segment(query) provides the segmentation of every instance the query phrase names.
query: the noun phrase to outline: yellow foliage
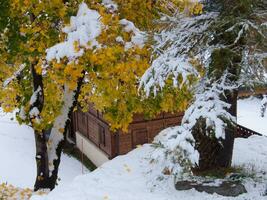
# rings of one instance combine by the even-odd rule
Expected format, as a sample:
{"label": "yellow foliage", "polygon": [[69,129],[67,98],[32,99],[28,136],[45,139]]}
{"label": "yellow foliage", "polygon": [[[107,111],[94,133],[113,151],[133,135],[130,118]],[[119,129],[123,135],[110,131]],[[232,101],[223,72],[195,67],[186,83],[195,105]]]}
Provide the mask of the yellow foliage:
{"label": "yellow foliage", "polygon": [[[137,27],[149,33],[155,31],[154,21],[159,18],[161,12],[169,13],[174,9],[186,11],[190,14],[202,14],[202,5],[198,3],[192,3],[188,0],[162,0],[158,1],[150,0],[114,0],[120,9],[116,12],[110,12],[101,4],[102,0],[85,0],[89,7],[98,11],[101,16],[101,21],[104,25],[101,34],[97,39],[102,48],[94,49],[87,49],[82,57],[77,61],[69,62],[65,57],[61,62],[53,61],[45,64],[46,49],[64,40],[66,36],[61,30],[63,24],[68,24],[71,16],[76,14],[78,6],[82,1],[69,0],[67,4],[62,0],[45,0],[41,1],[35,0],[10,0],[10,15],[17,23],[19,34],[23,39],[18,42],[16,54],[11,60],[9,53],[1,50],[7,48],[0,43],[0,52],[2,61],[0,63],[0,82],[13,75],[18,69],[21,63],[26,63],[27,67],[23,72],[23,78],[8,85],[0,90],[0,102],[5,111],[11,112],[17,107],[23,107],[27,115],[30,109],[30,100],[33,90],[30,66],[33,66],[38,74],[43,74],[44,104],[40,114],[41,124],[32,119],[32,126],[37,130],[41,131],[51,127],[55,119],[60,113],[63,102],[63,93],[65,85],[71,90],[76,90],[80,79],[85,77],[80,91],[79,102],[86,110],[89,101],[94,103],[96,108],[103,112],[105,118],[111,125],[112,129],[122,129],[126,131],[133,118],[133,114],[143,112],[150,117],[162,111],[171,112],[186,108],[190,95],[185,86],[181,91],[169,86],[157,98],[142,99],[142,92],[137,89],[140,78],[150,65],[151,61],[151,40],[147,42],[143,48],[135,47],[126,50],[123,43],[117,42],[118,35],[126,42],[130,42],[133,32],[126,32],[119,21],[125,18],[134,22]],[[80,49],[79,41],[75,41],[74,45],[77,53]],[[30,123],[29,115],[26,119],[20,119],[25,123]],[[12,67],[4,68],[11,63]]]}

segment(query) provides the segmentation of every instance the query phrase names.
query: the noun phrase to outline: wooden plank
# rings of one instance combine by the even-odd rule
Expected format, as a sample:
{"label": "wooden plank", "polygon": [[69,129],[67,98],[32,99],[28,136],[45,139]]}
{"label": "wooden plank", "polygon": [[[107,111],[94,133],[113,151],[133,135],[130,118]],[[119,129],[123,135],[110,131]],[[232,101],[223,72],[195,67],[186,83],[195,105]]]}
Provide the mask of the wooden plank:
{"label": "wooden plank", "polygon": [[132,130],[132,148],[136,148],[138,144],[139,145],[142,145],[146,143],[148,143],[148,132],[146,127],[144,125],[144,127],[140,129],[136,129]]}
{"label": "wooden plank", "polygon": [[88,115],[88,129],[89,139],[97,145],[99,145],[99,127],[97,122],[97,118],[96,117],[91,115],[92,116]]}
{"label": "wooden plank", "polygon": [[133,149],[132,146],[132,135],[129,133],[124,133],[120,131],[119,134],[119,155],[122,155],[127,153]]}
{"label": "wooden plank", "polygon": [[267,88],[257,88],[253,91],[248,90],[244,90],[238,91],[238,97],[246,97],[251,96],[255,95],[254,96],[258,95],[262,95],[267,94]]}
{"label": "wooden plank", "polygon": [[150,121],[147,126],[148,132],[148,142],[152,142],[154,139],[156,135],[158,135],[159,132],[164,129],[164,119],[160,119],[162,120]]}
{"label": "wooden plank", "polygon": [[177,117],[173,118],[168,118],[164,120],[164,127],[166,128],[180,125],[182,120],[182,117]]}
{"label": "wooden plank", "polygon": [[263,135],[257,132],[247,128],[241,125],[237,124],[237,135],[234,137],[238,138],[239,137],[243,138],[247,138],[253,135],[257,135],[261,136]]}
{"label": "wooden plank", "polygon": [[86,137],[88,137],[87,134],[88,130],[87,132],[87,118],[85,114],[80,111],[77,113],[78,122],[77,125],[78,125],[77,128],[78,131]]}

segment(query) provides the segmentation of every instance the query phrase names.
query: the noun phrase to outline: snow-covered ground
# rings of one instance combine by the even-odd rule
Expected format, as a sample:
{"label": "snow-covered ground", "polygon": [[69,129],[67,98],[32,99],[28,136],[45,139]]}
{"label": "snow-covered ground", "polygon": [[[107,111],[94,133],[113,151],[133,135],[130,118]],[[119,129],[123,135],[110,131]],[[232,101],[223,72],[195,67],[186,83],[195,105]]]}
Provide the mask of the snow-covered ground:
{"label": "snow-covered ground", "polygon": [[[90,199],[97,200],[179,200],[210,200],[208,199],[221,200],[232,199],[234,198],[225,197],[215,194],[211,195],[206,193],[200,193],[194,190],[184,191],[176,191],[171,183],[168,185],[164,184],[160,187],[154,188],[150,182],[151,175],[147,173],[147,169],[152,168],[148,158],[153,148],[149,145],[144,145],[144,146],[136,149],[126,155],[118,157],[100,167],[96,170],[86,175],[80,176],[75,179],[72,184],[65,187],[57,188],[47,196],[40,197],[36,196],[32,197],[32,200],[86,200]],[[235,145],[233,164],[237,166],[242,166],[248,169],[253,168],[256,173],[260,174],[264,171],[267,172],[267,137],[253,136],[248,139],[237,139]],[[234,199],[239,200],[266,200],[267,196],[261,196],[265,189],[265,183],[258,182],[254,185],[249,179],[244,183],[248,192]]]}
{"label": "snow-covered ground", "polygon": [[260,133],[267,136],[267,112],[265,116],[266,117],[260,117],[260,111],[261,103],[261,99],[253,97],[250,97],[250,98],[238,100],[238,115],[237,120],[238,124],[242,125],[250,129]]}
{"label": "snow-covered ground", "polygon": [[[266,200],[267,196],[261,196],[266,189],[267,179],[267,137],[257,136],[252,136],[247,139],[239,138],[235,140],[233,159],[233,166],[238,167],[242,167],[252,177],[253,175],[255,179],[248,178],[244,179],[244,184],[248,192],[235,198],[231,197],[225,197],[215,194],[211,195],[204,192],[200,193],[195,190],[183,191],[176,191],[173,186],[174,184],[169,182],[168,184],[159,182],[155,188],[154,184],[152,174],[148,173],[148,169],[152,167],[149,158],[153,149],[150,145],[145,145],[136,149],[124,156],[120,156],[105,164],[96,170],[86,175],[77,177],[71,184],[65,187],[57,188],[46,196],[34,196],[31,200],[85,200],[89,199],[100,200],[175,200],[226,200],[230,199],[243,200]],[[238,101],[238,109],[239,123],[247,127],[262,133],[266,130],[264,122],[267,118],[260,119],[259,112],[260,100],[253,98]],[[256,128],[261,127],[261,129]]]}
{"label": "snow-covered ground", "polygon": [[[266,188],[267,178],[267,137],[253,136],[247,139],[238,138],[235,142],[233,160],[233,166],[242,167],[250,173],[260,177],[256,183],[247,178],[244,183],[248,192],[236,198],[225,197],[215,194],[200,193],[194,190],[184,191],[176,191],[173,186],[172,182],[157,183],[155,188],[153,183],[153,174],[148,173],[148,169],[151,168],[150,157],[153,148],[148,145],[140,147],[126,155],[118,157],[105,164],[93,172],[80,176],[81,172],[81,164],[77,161],[65,155],[63,155],[59,176],[62,179],[59,186],[47,196],[33,196],[31,200],[85,200],[89,199],[98,200],[175,200],[210,200],[208,199],[221,200],[235,199],[238,200],[266,200],[267,196],[261,196]],[[13,115],[5,115],[0,111],[0,156],[1,160],[0,169],[0,182],[7,182],[19,187],[32,187],[35,178],[34,141],[32,130],[26,126],[20,126],[14,121],[10,120]],[[262,133],[266,132],[266,126],[267,118],[261,118],[259,112],[260,100],[255,98],[244,99],[238,101],[238,122],[242,125]]]}
{"label": "snow-covered ground", "polygon": [[[25,188],[27,187],[32,188],[34,183],[36,174],[35,155],[35,147],[33,131],[30,127],[24,125],[20,126],[16,121],[10,119],[14,118],[13,114],[4,114],[0,108],[0,184],[6,182],[13,185],[17,187]],[[69,183],[78,175],[82,174],[82,164],[75,159],[63,154],[62,159],[61,166],[59,172],[59,176],[61,180],[58,184],[63,185]]]}

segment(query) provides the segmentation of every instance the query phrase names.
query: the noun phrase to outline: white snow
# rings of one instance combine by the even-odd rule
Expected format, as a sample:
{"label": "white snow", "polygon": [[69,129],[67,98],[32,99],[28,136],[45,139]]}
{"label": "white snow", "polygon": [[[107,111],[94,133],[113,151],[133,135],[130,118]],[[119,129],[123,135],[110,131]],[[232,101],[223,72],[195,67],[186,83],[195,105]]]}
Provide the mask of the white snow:
{"label": "white snow", "polygon": [[[29,127],[24,125],[20,125],[14,120],[10,120],[15,118],[15,114],[8,114],[4,113],[0,107],[0,164],[0,183],[6,182],[15,186],[22,188],[27,188],[25,187],[33,188],[34,183],[36,174],[35,153],[35,148],[34,135],[33,130]],[[71,182],[76,176],[82,174],[82,166],[80,162],[73,158],[72,158],[65,154],[62,154],[62,159],[59,170],[59,176],[61,180],[58,185],[61,186]]]}
{"label": "white snow", "polygon": [[[76,176],[82,173],[82,168],[79,162],[63,154],[59,177],[62,179],[59,186],[47,196],[42,197],[38,196],[33,196],[31,200],[85,200],[89,199],[100,200],[178,200],[208,200],[212,199],[217,200],[228,200],[232,199],[239,200],[263,200],[267,198],[261,195],[266,187],[267,177],[262,173],[267,172],[267,137],[253,136],[247,139],[240,138],[235,140],[233,159],[233,165],[238,167],[243,166],[246,170],[264,176],[265,182],[260,181],[255,183],[249,179],[244,182],[249,194],[243,194],[236,198],[224,197],[214,194],[200,193],[194,190],[184,191],[176,191],[173,186],[173,182],[169,182],[159,181],[155,176],[155,163],[151,162],[151,156],[156,150],[149,145],[144,145],[124,156],[120,156],[105,164],[96,170],[83,176],[79,176],[72,180]],[[16,122],[9,119],[15,115],[5,115],[1,110],[0,121],[0,156],[1,160],[0,171],[0,182],[7,182],[19,187],[32,187],[36,174],[34,155],[35,157],[34,139],[32,129],[26,126],[21,126]],[[238,100],[238,122],[249,128],[254,129],[253,124],[257,127],[263,124],[262,128],[266,128],[260,119],[259,107],[261,100],[256,98]],[[242,124],[242,120],[247,122]]]}
{"label": "white snow", "polygon": [[102,3],[107,9],[112,11],[113,12],[118,10],[118,6],[114,1],[110,0],[102,0]]}
{"label": "white snow", "polygon": [[[160,132],[155,138],[153,142],[153,145],[158,147],[151,153],[151,164],[150,169],[153,175],[151,176],[153,177],[151,181],[153,183],[160,177],[166,181],[173,182],[174,180],[183,176],[190,175],[191,173],[190,167],[195,165],[199,163],[199,152],[195,148],[195,141],[192,135],[186,128],[183,124],[182,126],[177,126],[172,128],[168,128]],[[171,171],[172,176],[163,175]]]}
{"label": "white snow", "polygon": [[261,111],[260,113],[261,105],[261,100],[260,98],[252,97],[250,98],[238,100],[238,105],[237,109],[238,109],[237,123],[243,126],[262,134],[267,136],[267,118],[266,114],[265,117],[261,117]]}
{"label": "white snow", "polygon": [[[232,199],[239,200],[263,200],[267,198],[261,195],[265,188],[265,183],[259,182],[254,185],[250,179],[245,182],[245,186],[248,192],[235,198],[225,197],[215,194],[211,195],[204,192],[200,193],[194,190],[184,191],[176,191],[173,186],[173,181],[172,183],[160,185],[161,181],[158,181],[158,185],[152,185],[150,181],[151,175],[148,170],[151,166],[150,159],[148,159],[153,149],[150,145],[144,145],[144,146],[136,149],[126,155],[117,157],[89,174],[77,177],[71,184],[65,187],[58,188],[51,192],[48,196],[43,197],[35,196],[31,200],[86,200],[90,199],[99,200],[168,200],[211,200],[228,200]],[[234,157],[233,164],[240,166],[246,166],[248,170],[250,167],[250,163],[255,163],[255,172],[262,173],[262,170],[266,172],[267,168],[267,138],[258,136],[254,136],[248,139],[237,139],[235,143]]]}
{"label": "white snow", "polygon": [[[261,136],[252,136],[247,139],[239,138],[235,140],[233,156],[233,166],[238,167],[242,167],[246,172],[256,177],[255,181],[250,178],[244,179],[244,184],[248,192],[235,198],[231,197],[225,197],[215,194],[211,195],[204,192],[200,193],[194,190],[182,191],[175,191],[173,179],[163,179],[159,175],[166,163],[158,163],[154,162],[155,156],[163,154],[157,154],[157,149],[148,144],[142,146],[132,151],[126,155],[117,157],[103,165],[96,170],[88,174],[82,176],[78,176],[72,183],[64,187],[57,188],[46,196],[41,197],[37,196],[32,197],[32,200],[85,200],[89,199],[100,200],[166,200],[222,200],[266,200],[267,197],[262,195],[266,189],[267,177],[267,137]],[[238,101],[238,123],[247,118],[247,123],[243,124],[252,129],[255,122],[255,127],[265,123],[259,122],[260,116],[259,110],[260,108],[260,99],[251,98]],[[161,140],[161,135],[166,134],[171,136],[173,131],[177,132],[176,128],[169,128],[162,132],[157,138]],[[183,143],[185,135],[182,134],[178,137],[184,137],[181,140]],[[250,112],[250,115],[244,114],[244,111]],[[186,143],[184,147],[190,147]],[[169,137],[170,141],[175,138]],[[190,148],[184,148],[190,151]],[[186,139],[192,140],[191,137]]]}
{"label": "white snow", "polygon": [[23,70],[25,69],[26,65],[27,64],[23,64],[19,66],[19,68],[11,77],[7,79],[3,82],[3,86],[4,88],[8,86],[7,85],[20,75]]}
{"label": "white snow", "polygon": [[37,107],[34,107],[30,110],[29,115],[32,117],[37,117],[40,113]]}
{"label": "white snow", "polygon": [[64,139],[64,135],[63,134],[60,130],[64,129],[66,123],[68,119],[68,116],[70,108],[73,106],[75,91],[69,90],[69,88],[66,84],[64,88],[63,101],[64,103],[61,109],[60,115],[56,118],[52,128],[51,133],[49,137],[48,153],[49,169],[50,175],[52,175],[52,172],[54,168],[53,162],[56,158],[57,160],[56,150],[59,143]]}
{"label": "white snow", "polygon": [[[246,165],[244,166],[248,169],[252,167],[255,172],[260,172],[262,171],[267,172],[267,137],[263,136],[258,136],[254,135],[256,136],[252,136],[248,139],[243,138],[239,138],[235,140],[235,144],[233,156],[233,165],[235,166],[239,166]],[[267,184],[267,179],[266,182]]]}
{"label": "white snow", "polygon": [[133,33],[132,38],[131,36],[131,41],[125,43],[125,49],[127,50],[135,46],[138,46],[139,48],[143,48],[145,44],[146,40],[146,33],[141,31],[136,27],[135,26],[133,22],[127,20],[127,19],[123,19],[119,21],[122,26],[124,26],[124,30],[129,33]]}
{"label": "white snow", "polygon": [[38,93],[42,92],[41,91],[41,87],[39,86],[36,91],[34,91],[31,97],[30,101],[30,105],[32,105],[36,102]]}
{"label": "white snow", "polygon": [[[66,26],[62,31],[67,34],[67,39],[63,42],[56,45],[46,50],[47,54],[46,58],[48,62],[55,59],[59,62],[62,58],[66,57],[70,60],[75,59],[83,55],[85,49],[96,47],[99,45],[96,39],[100,34],[101,32],[102,25],[100,21],[100,15],[97,11],[89,9],[85,3],[81,3],[78,11],[77,16],[72,16],[70,22],[70,26]],[[75,41],[77,43],[79,50],[75,45]]]}

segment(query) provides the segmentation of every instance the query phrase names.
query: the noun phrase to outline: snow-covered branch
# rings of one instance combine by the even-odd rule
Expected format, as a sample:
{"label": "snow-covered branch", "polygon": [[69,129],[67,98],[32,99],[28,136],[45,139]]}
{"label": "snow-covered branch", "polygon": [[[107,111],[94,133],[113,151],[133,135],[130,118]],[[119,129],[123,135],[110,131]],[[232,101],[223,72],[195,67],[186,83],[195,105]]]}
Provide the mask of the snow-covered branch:
{"label": "snow-covered branch", "polygon": [[[147,37],[146,33],[141,31],[136,27],[135,26],[133,22],[127,20],[127,19],[123,19],[119,21],[122,26],[124,26],[124,30],[129,33],[132,33],[131,41],[125,43],[125,50],[127,50],[135,46],[138,46],[139,48],[143,48],[145,44]],[[120,42],[119,36],[117,39],[118,42]],[[124,43],[124,41],[122,40],[120,41]]]}
{"label": "snow-covered branch", "polygon": [[6,79],[3,83],[3,86],[4,88],[8,86],[10,83],[11,82],[15,79],[22,73],[26,66],[26,64],[22,64],[22,66],[21,64],[19,68],[10,78]]}
{"label": "snow-covered branch", "polygon": [[229,82],[229,78],[230,74],[225,73],[220,79],[212,83],[211,80],[206,80],[198,86],[198,90],[195,95],[193,104],[186,111],[182,122],[182,126],[185,126],[188,131],[192,133],[192,129],[200,118],[206,119],[206,127],[214,131],[215,135],[214,136],[218,139],[225,139],[225,132],[226,120],[232,122],[236,123],[236,118],[230,114],[227,110],[231,107],[231,105],[222,100],[222,96],[225,96],[225,91],[237,89],[238,86],[234,82]]}
{"label": "snow-covered branch", "polygon": [[[161,172],[160,176],[164,176],[164,173],[168,172],[168,175],[173,175],[177,178],[182,174],[186,172],[190,173],[191,167],[197,165],[199,161],[199,153],[195,148],[195,140],[192,134],[193,129],[201,118],[205,120],[207,130],[212,130],[208,136],[215,137],[220,140],[225,139],[225,135],[226,121],[236,123],[236,118],[226,111],[232,106],[221,99],[224,95],[225,91],[236,89],[236,85],[229,81],[231,74],[226,72],[219,80],[212,82],[212,80],[205,79],[199,84],[192,104],[186,111],[180,126],[169,128],[164,130],[157,136],[153,142],[156,148],[154,152],[152,152],[151,160],[156,163],[155,167],[159,167],[162,169],[156,169]],[[205,132],[209,134],[209,131]]]}
{"label": "snow-covered branch", "polygon": [[[209,27],[214,21],[218,15],[218,13],[213,12],[207,13],[200,16],[190,17],[186,17],[185,15],[181,14],[176,17],[165,16],[161,18],[160,23],[168,23],[170,24],[166,29],[162,30],[153,37],[156,42],[153,48],[157,59],[154,59],[151,66],[141,78],[140,87],[141,89],[143,87],[147,95],[149,95],[152,89],[155,95],[165,84],[165,82],[172,74],[173,78],[173,82],[174,86],[180,87],[184,84],[186,84],[190,75],[198,76],[198,72],[190,62],[191,59],[197,59],[206,64],[210,50],[206,44],[208,41],[204,38],[208,31]],[[180,74],[183,79],[182,83],[178,83],[177,79]]]}
{"label": "snow-covered branch", "polygon": [[68,120],[70,109],[72,107],[75,100],[75,91],[69,89],[67,85],[65,85],[64,88],[63,101],[64,103],[61,109],[61,111],[58,117],[56,118],[51,131],[48,142],[48,154],[49,166],[50,176],[54,168],[53,161],[58,158],[56,152],[58,145],[64,138],[64,132],[67,120]]}
{"label": "snow-covered branch", "polygon": [[101,33],[102,25],[100,21],[100,15],[97,11],[89,9],[85,3],[81,3],[78,11],[77,16],[72,16],[70,22],[70,26],[64,27],[62,31],[68,35],[65,41],[54,46],[46,50],[47,54],[46,59],[48,61],[55,59],[59,62],[62,58],[66,57],[70,60],[74,60],[79,57],[83,55],[85,49],[94,47],[98,47],[99,45],[96,39]]}

